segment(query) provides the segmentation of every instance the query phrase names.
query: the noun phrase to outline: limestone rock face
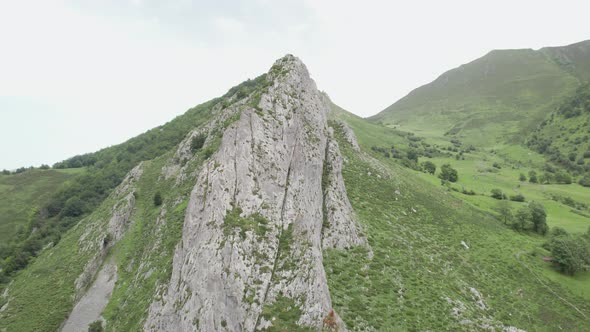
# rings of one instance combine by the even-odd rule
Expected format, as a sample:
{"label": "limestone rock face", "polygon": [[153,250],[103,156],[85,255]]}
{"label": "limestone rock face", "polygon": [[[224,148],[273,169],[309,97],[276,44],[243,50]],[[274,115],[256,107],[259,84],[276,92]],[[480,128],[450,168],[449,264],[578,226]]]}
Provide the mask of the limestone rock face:
{"label": "limestone rock face", "polygon": [[[322,258],[322,248],[341,248],[367,244],[354,219],[340,172],[342,163],[337,143],[330,136],[327,120],[329,109],[303,63],[298,59],[289,55],[277,61],[266,76],[269,83],[262,92],[251,95],[222,111],[226,118],[236,120],[232,123],[225,122],[221,144],[199,173],[185,216],[182,240],[175,252],[171,280],[152,304],[143,329],[153,331],[252,331],[276,324],[273,310],[287,302],[300,313],[297,325],[321,329],[332,308]],[[346,330],[339,319],[340,331]]]}

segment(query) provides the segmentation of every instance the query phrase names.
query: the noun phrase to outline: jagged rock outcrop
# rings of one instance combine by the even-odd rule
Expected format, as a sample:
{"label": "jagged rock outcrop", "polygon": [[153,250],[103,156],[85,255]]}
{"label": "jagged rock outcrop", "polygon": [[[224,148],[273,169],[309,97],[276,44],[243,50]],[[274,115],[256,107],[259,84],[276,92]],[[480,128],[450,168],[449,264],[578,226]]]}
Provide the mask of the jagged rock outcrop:
{"label": "jagged rock outcrop", "polygon": [[338,144],[333,137],[333,130],[329,127],[329,132],[328,141],[326,145],[324,184],[324,217],[326,221],[323,233],[322,246],[324,249],[331,248],[343,249],[361,245],[366,245],[366,239],[361,235],[361,231],[358,224],[355,219],[355,215],[348,199],[341,171],[342,171],[343,163]]}
{"label": "jagged rock outcrop", "polygon": [[[281,323],[273,315],[280,310],[293,310],[298,314],[297,325],[320,329],[333,308],[322,263],[322,247],[343,248],[366,243],[354,220],[340,173],[342,163],[336,142],[330,138],[327,122],[328,108],[302,62],[293,56],[286,56],[276,62],[267,76],[269,84],[264,89],[228,107],[222,114],[237,121],[225,126],[219,150],[212,156],[199,174],[186,211],[182,240],[175,253],[171,280],[152,304],[143,329],[153,331],[253,331]],[[341,331],[345,329],[341,321],[335,316]]]}

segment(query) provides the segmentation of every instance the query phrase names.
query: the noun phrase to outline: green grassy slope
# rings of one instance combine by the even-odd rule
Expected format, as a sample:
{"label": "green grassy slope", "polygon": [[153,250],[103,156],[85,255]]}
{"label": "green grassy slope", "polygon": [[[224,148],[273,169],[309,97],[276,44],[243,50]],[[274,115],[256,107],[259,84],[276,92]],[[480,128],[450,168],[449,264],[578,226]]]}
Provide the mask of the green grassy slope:
{"label": "green grassy slope", "polygon": [[[569,46],[535,51],[530,49],[493,51],[472,62],[446,72],[434,81],[415,90],[380,113],[369,119],[379,121],[389,126],[394,126],[426,137],[441,137],[447,134],[453,134],[462,138],[465,142],[479,146],[489,146],[512,139],[521,140],[526,131],[536,126],[562,99],[573,91],[590,70],[590,52],[583,51],[573,52],[581,47],[589,48],[590,42],[583,42],[580,47]],[[560,51],[577,55],[567,70],[554,59]]]}
{"label": "green grassy slope", "polygon": [[[325,256],[325,264],[335,308],[343,317],[349,328],[358,329],[371,325],[378,330],[477,330],[482,328],[463,324],[459,321],[484,322],[500,327],[498,322],[528,330],[582,330],[590,324],[590,278],[590,273],[581,273],[574,278],[560,274],[540,258],[549,254],[540,246],[547,240],[542,237],[514,232],[497,220],[492,207],[496,201],[489,197],[463,195],[440,186],[440,180],[433,176],[402,167],[393,159],[374,152],[375,160],[357,155],[341,138],[340,143],[347,161],[344,171],[346,186],[352,204],[367,232],[374,256],[373,260],[368,260],[366,252],[355,250],[344,252],[328,252]],[[372,124],[360,124],[354,120],[347,122],[356,132],[360,144],[366,152],[377,139],[384,145],[395,144],[397,139]],[[549,206],[549,224],[567,226],[558,214],[567,210],[560,207]],[[472,287],[482,294],[486,308],[478,306]],[[589,193],[579,190],[579,199],[589,198]],[[454,317],[451,312],[459,306],[462,315]],[[559,187],[544,186],[547,191],[563,189]],[[466,198],[476,197],[486,202],[470,201]],[[510,178],[515,171],[511,169],[504,177]],[[471,249],[466,249],[460,244],[463,240]],[[578,223],[568,228],[575,232]],[[581,220],[587,228],[589,220]]]}
{"label": "green grassy slope", "polygon": [[537,129],[530,134],[527,141],[527,145],[532,149],[547,156],[552,162],[578,174],[590,174],[590,85],[587,84],[579,88],[571,97],[567,99],[539,125]]}
{"label": "green grassy slope", "polygon": [[561,47],[547,47],[540,50],[568,72],[584,81],[590,80],[590,40],[580,42]]}
{"label": "green grassy slope", "polygon": [[64,182],[83,171],[82,169],[60,170],[51,170],[31,169],[19,174],[5,175],[0,175],[0,245],[5,244],[11,240],[17,232],[20,226],[25,226],[30,219],[38,210],[42,206],[48,202],[52,194],[56,192]]}

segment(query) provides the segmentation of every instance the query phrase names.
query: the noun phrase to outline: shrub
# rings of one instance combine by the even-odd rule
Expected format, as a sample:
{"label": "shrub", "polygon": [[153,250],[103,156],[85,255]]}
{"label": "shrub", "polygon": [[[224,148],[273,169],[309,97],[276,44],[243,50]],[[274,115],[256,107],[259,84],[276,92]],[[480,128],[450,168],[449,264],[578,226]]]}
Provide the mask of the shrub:
{"label": "shrub", "polygon": [[97,320],[88,325],[88,332],[103,332],[104,330],[102,324],[103,323],[99,320]]}
{"label": "shrub", "polygon": [[153,198],[154,204],[156,206],[160,206],[163,202],[163,200],[160,192],[157,192],[154,196],[154,200]]}
{"label": "shrub", "polygon": [[458,171],[453,168],[452,168],[450,164],[445,164],[441,166],[441,173],[439,174],[439,178],[450,182],[457,182],[458,180]]}
{"label": "shrub", "polygon": [[433,162],[429,161],[426,161],[421,163],[421,167],[423,171],[429,174],[435,174],[436,170],[436,166]]}
{"label": "shrub", "polygon": [[73,196],[75,197],[72,197],[66,201],[64,207],[61,212],[61,216],[70,217],[76,217],[82,215],[85,211],[85,204],[79,197]]}
{"label": "shrub", "polygon": [[206,140],[207,136],[203,134],[200,134],[192,138],[191,145],[191,150],[193,153],[201,149],[203,146]]}
{"label": "shrub", "polygon": [[520,173],[519,180],[519,181],[524,182],[527,180],[527,179],[524,173]]}
{"label": "shrub", "polygon": [[571,161],[575,161],[576,159],[576,155],[575,153],[571,153],[568,155],[568,159]]}
{"label": "shrub", "polygon": [[569,234],[566,230],[561,227],[557,227],[559,226],[555,227],[552,227],[550,232],[550,236],[552,237],[563,236],[568,236]]}
{"label": "shrub", "polygon": [[529,171],[529,182],[532,183],[538,183],[537,174],[534,170],[530,170],[532,171]]}
{"label": "shrub", "polygon": [[466,195],[472,195],[470,196],[476,195],[476,192],[473,190],[472,189],[468,190],[464,188],[463,188],[461,192]]}
{"label": "shrub", "polygon": [[511,201],[522,202],[526,201],[525,200],[525,198],[522,194],[518,194],[516,195],[511,195],[510,198]]}
{"label": "shrub", "polygon": [[408,159],[413,161],[416,162],[418,161],[418,153],[417,151],[413,149],[409,149],[407,152],[407,157]]}
{"label": "shrub", "polygon": [[[533,231],[540,234],[544,235],[548,232],[548,227],[546,221],[547,214],[545,209],[543,205],[537,202],[532,201],[528,206],[529,210],[531,214],[531,220],[533,224]],[[524,196],[523,199],[524,201]]]}
{"label": "shrub", "polygon": [[203,157],[206,159],[208,159],[214,154],[215,150],[210,147],[206,149],[203,152]]}
{"label": "shrub", "polygon": [[491,192],[491,197],[495,199],[502,200],[502,199],[506,199],[506,195],[499,189],[492,189]]}
{"label": "shrub", "polygon": [[499,202],[495,209],[499,214],[500,216],[500,220],[505,224],[510,224],[513,222],[514,218],[510,204],[508,201],[503,200]]}
{"label": "shrub", "polygon": [[584,271],[590,269],[590,245],[580,236],[577,237],[565,235],[557,236],[552,238],[548,246],[554,259],[554,263],[557,265],[561,272],[572,275],[579,271]]}
{"label": "shrub", "polygon": [[579,184],[585,187],[590,187],[590,175],[588,174],[587,174],[577,182],[579,183]]}
{"label": "shrub", "polygon": [[572,182],[572,178],[570,174],[564,171],[559,171],[561,172],[556,173],[554,178],[555,182],[562,184],[571,184]]}

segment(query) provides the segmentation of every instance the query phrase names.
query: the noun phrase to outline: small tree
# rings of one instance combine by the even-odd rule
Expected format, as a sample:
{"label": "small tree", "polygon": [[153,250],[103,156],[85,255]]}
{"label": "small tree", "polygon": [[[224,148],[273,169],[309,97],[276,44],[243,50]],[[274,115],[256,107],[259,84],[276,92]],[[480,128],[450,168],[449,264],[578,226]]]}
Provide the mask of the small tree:
{"label": "small tree", "polygon": [[154,205],[156,206],[160,206],[162,204],[163,200],[160,192],[157,192],[154,196]]}
{"label": "small tree", "polygon": [[530,202],[528,207],[530,212],[531,217],[531,221],[533,225],[533,231],[540,234],[545,235],[548,230],[547,221],[546,223],[547,214],[545,209],[543,205],[537,202],[534,201]]}
{"label": "small tree", "polygon": [[422,169],[425,172],[429,174],[435,174],[436,170],[436,166],[433,162],[429,161],[425,161],[421,163]]}
{"label": "small tree", "polygon": [[579,271],[584,271],[590,269],[590,249],[587,241],[586,241],[581,237],[577,237],[565,235],[563,236],[557,236],[551,239],[549,246],[552,255],[555,263],[561,271],[567,274],[572,275]]}
{"label": "small tree", "polygon": [[417,162],[418,160],[418,153],[417,151],[413,149],[409,149],[407,152],[407,159],[411,160],[412,161]]}
{"label": "small tree", "polygon": [[561,227],[552,227],[550,231],[550,235],[551,237],[564,236],[569,236],[569,234],[566,230]]}
{"label": "small tree", "polygon": [[521,208],[517,210],[516,214],[514,220],[513,218],[512,228],[519,231],[523,231],[525,230],[532,229],[531,214],[529,208],[526,206],[522,206]]}
{"label": "small tree", "polygon": [[514,217],[509,201],[503,200],[499,202],[496,208],[500,216],[500,220],[506,225],[512,224]]}
{"label": "small tree", "polygon": [[499,189],[496,188],[491,190],[491,197],[495,199],[502,200],[502,199],[506,199],[506,195]]}
{"label": "small tree", "polygon": [[100,320],[97,320],[88,325],[88,332],[103,332],[104,330],[104,329]]}
{"label": "small tree", "polygon": [[521,194],[517,194],[515,195],[511,195],[510,198],[511,201],[522,202],[526,201],[525,200],[525,197]]}
{"label": "small tree", "polygon": [[586,174],[583,178],[580,179],[578,183],[583,186],[586,187],[590,187],[590,174]]}
{"label": "small tree", "polygon": [[532,183],[538,183],[538,180],[536,171],[532,170],[530,171],[529,172],[529,182]]}
{"label": "small tree", "polygon": [[458,180],[458,171],[453,168],[452,168],[450,164],[445,164],[441,166],[441,173],[439,174],[439,178],[450,182],[457,182]]}
{"label": "small tree", "polygon": [[554,178],[555,182],[562,184],[571,184],[572,182],[572,178],[570,174],[564,171],[557,172]]}
{"label": "small tree", "polygon": [[206,140],[207,136],[203,134],[200,134],[192,138],[191,145],[191,150],[193,153],[201,149],[203,146]]}
{"label": "small tree", "polygon": [[519,181],[524,182],[526,182],[527,179],[524,173],[520,173],[519,180]]}
{"label": "small tree", "polygon": [[9,175],[12,173],[8,170],[4,169],[2,172],[3,175]]}

